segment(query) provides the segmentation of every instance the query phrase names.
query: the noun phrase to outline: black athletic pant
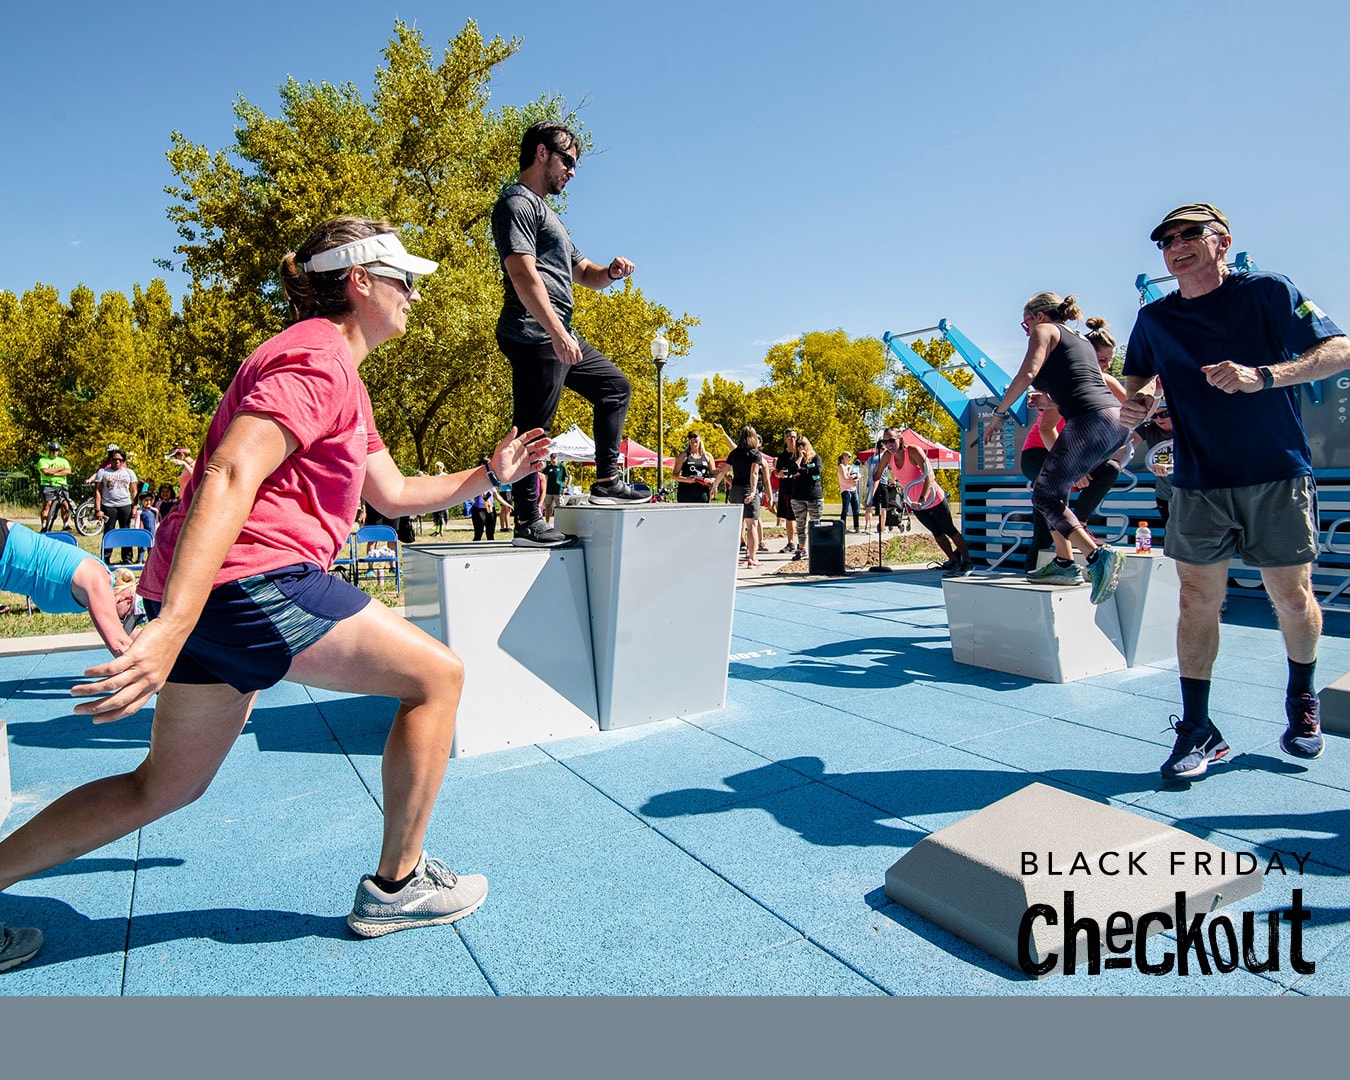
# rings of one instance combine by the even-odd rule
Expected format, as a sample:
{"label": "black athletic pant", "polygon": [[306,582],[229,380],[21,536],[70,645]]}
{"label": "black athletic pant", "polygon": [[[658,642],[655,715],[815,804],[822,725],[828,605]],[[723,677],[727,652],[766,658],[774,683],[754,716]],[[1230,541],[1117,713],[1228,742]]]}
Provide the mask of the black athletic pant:
{"label": "black athletic pant", "polygon": [[486,508],[475,507],[471,511],[471,516],[474,532],[474,541],[482,540],[485,532],[488,541],[494,540],[496,516],[495,512]]}
{"label": "black athletic pant", "polygon": [[[565,365],[558,361],[551,342],[531,344],[517,342],[498,336],[498,346],[511,364],[513,389],[513,423],[520,433],[538,427],[550,432],[564,386],[578,393],[594,406],[593,438],[595,442],[597,475],[602,478],[618,474],[619,445],[631,393],[630,383],[614,363],[583,339],[578,338],[583,360],[574,365]],[[528,524],[540,517],[537,483],[533,474],[514,481],[513,492],[517,527]]]}
{"label": "black athletic pant", "polygon": [[[130,528],[133,508],[130,504],[123,506],[108,506],[104,504],[102,508],[104,519],[103,533],[105,534],[115,529]],[[127,547],[120,548],[122,564],[128,564],[134,562],[134,549]],[[111,555],[109,555],[109,564],[111,564]]]}
{"label": "black athletic pant", "polygon": [[[1073,504],[1075,514],[1087,528],[1090,519],[1117,481],[1121,470],[1120,465],[1113,459],[1108,459],[1089,474],[1089,485],[1076,494]],[[1040,551],[1052,548],[1053,542],[1049,528],[1043,516],[1033,509],[1033,532],[1031,544],[1024,567],[1029,572],[1037,568],[1038,555]],[[1034,484],[1049,451],[1042,447],[1033,447],[1022,452],[1021,467],[1024,476]]]}

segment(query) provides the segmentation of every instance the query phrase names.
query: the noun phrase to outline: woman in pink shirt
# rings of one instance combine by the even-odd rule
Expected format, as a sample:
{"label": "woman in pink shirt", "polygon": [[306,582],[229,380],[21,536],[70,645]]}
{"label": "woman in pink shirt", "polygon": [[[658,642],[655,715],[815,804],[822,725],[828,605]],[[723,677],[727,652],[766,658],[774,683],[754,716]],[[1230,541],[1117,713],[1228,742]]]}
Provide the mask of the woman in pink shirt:
{"label": "woman in pink shirt", "polygon": [[400,701],[383,754],[383,838],[375,874],[362,877],[348,924],[361,937],[454,920],[474,911],[487,894],[486,878],[457,875],[421,847],[448,758],[463,680],[463,664],[448,648],[327,571],[348,534],[362,497],[390,518],[433,511],[537,471],[548,450],[542,430],[507,433],[485,466],[445,476],[404,477],[379,438],[357,366],[380,344],[403,333],[418,292],[416,280],[438,264],[406,253],[392,225],[367,219],[338,218],[317,227],[300,249],[284,257],[280,277],[295,321],[244,361],[222,400],[178,504],[162,525],[139,588],[153,617],[123,655],[86,673],[97,680],[71,692],[88,700],[75,709],[100,724],[131,715],[158,692],[149,755],[134,772],[90,783],[62,797],[0,843],[0,888],[104,845],[195,800],[206,790],[249,716],[257,691],[283,679],[337,691],[394,697]]}

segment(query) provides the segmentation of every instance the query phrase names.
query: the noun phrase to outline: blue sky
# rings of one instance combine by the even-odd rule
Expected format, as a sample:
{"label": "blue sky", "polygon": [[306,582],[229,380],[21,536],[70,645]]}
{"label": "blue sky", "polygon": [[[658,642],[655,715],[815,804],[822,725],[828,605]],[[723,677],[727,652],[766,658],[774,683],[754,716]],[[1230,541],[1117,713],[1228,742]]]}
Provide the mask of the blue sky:
{"label": "blue sky", "polygon": [[1146,234],[1171,206],[1209,200],[1229,213],[1236,242],[1260,267],[1285,272],[1341,324],[1350,328],[1344,51],[1350,14],[1334,2],[932,3],[591,2],[543,3],[306,2],[108,5],[9,5],[0,59],[2,289],[21,291],[37,283],[125,290],[158,274],[151,259],[171,256],[175,238],[162,188],[172,180],[164,155],[173,129],[216,150],[232,143],[236,94],[274,114],[283,79],[351,81],[367,92],[396,16],[415,23],[436,52],[472,17],[486,36],[523,37],[522,49],[493,80],[493,101],[504,105],[558,92],[578,106],[599,147],[571,184],[567,223],[581,250],[598,262],[623,253],[638,264],[636,281],[652,299],[701,317],[692,352],[667,370],[697,382],[712,371],[757,384],[768,345],[807,330],[841,328],[854,336],[913,330],[949,317],[1002,364],[1016,366],[1025,343],[1018,325],[1022,301],[1042,289],[1074,294],[1126,336],[1138,305],[1134,277],[1164,272]]}

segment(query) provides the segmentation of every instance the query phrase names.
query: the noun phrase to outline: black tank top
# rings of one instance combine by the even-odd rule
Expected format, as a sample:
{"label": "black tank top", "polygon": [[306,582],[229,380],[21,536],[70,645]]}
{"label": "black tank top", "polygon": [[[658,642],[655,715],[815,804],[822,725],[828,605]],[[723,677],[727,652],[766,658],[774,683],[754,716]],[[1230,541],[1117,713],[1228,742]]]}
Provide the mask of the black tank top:
{"label": "black tank top", "polygon": [[[710,479],[713,475],[715,470],[712,461],[705,456],[698,457],[686,456],[679,475],[686,478]],[[676,499],[677,503],[709,503],[711,496],[712,487],[700,484],[677,483]]]}
{"label": "black tank top", "polygon": [[1105,382],[1092,345],[1065,325],[1059,325],[1060,341],[1050,352],[1033,382],[1035,389],[1047,394],[1054,400],[1062,416],[1067,419],[1093,411],[1116,407],[1120,404]]}

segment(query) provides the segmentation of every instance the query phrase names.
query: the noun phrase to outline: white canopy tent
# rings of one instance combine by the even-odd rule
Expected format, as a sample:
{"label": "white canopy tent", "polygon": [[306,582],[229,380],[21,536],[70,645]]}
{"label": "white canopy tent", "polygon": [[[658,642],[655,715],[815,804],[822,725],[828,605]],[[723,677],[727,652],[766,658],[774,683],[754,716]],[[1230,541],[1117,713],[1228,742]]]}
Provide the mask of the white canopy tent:
{"label": "white canopy tent", "polygon": [[551,439],[551,450],[561,461],[573,461],[588,465],[595,465],[595,442],[574,424],[565,432]]}

